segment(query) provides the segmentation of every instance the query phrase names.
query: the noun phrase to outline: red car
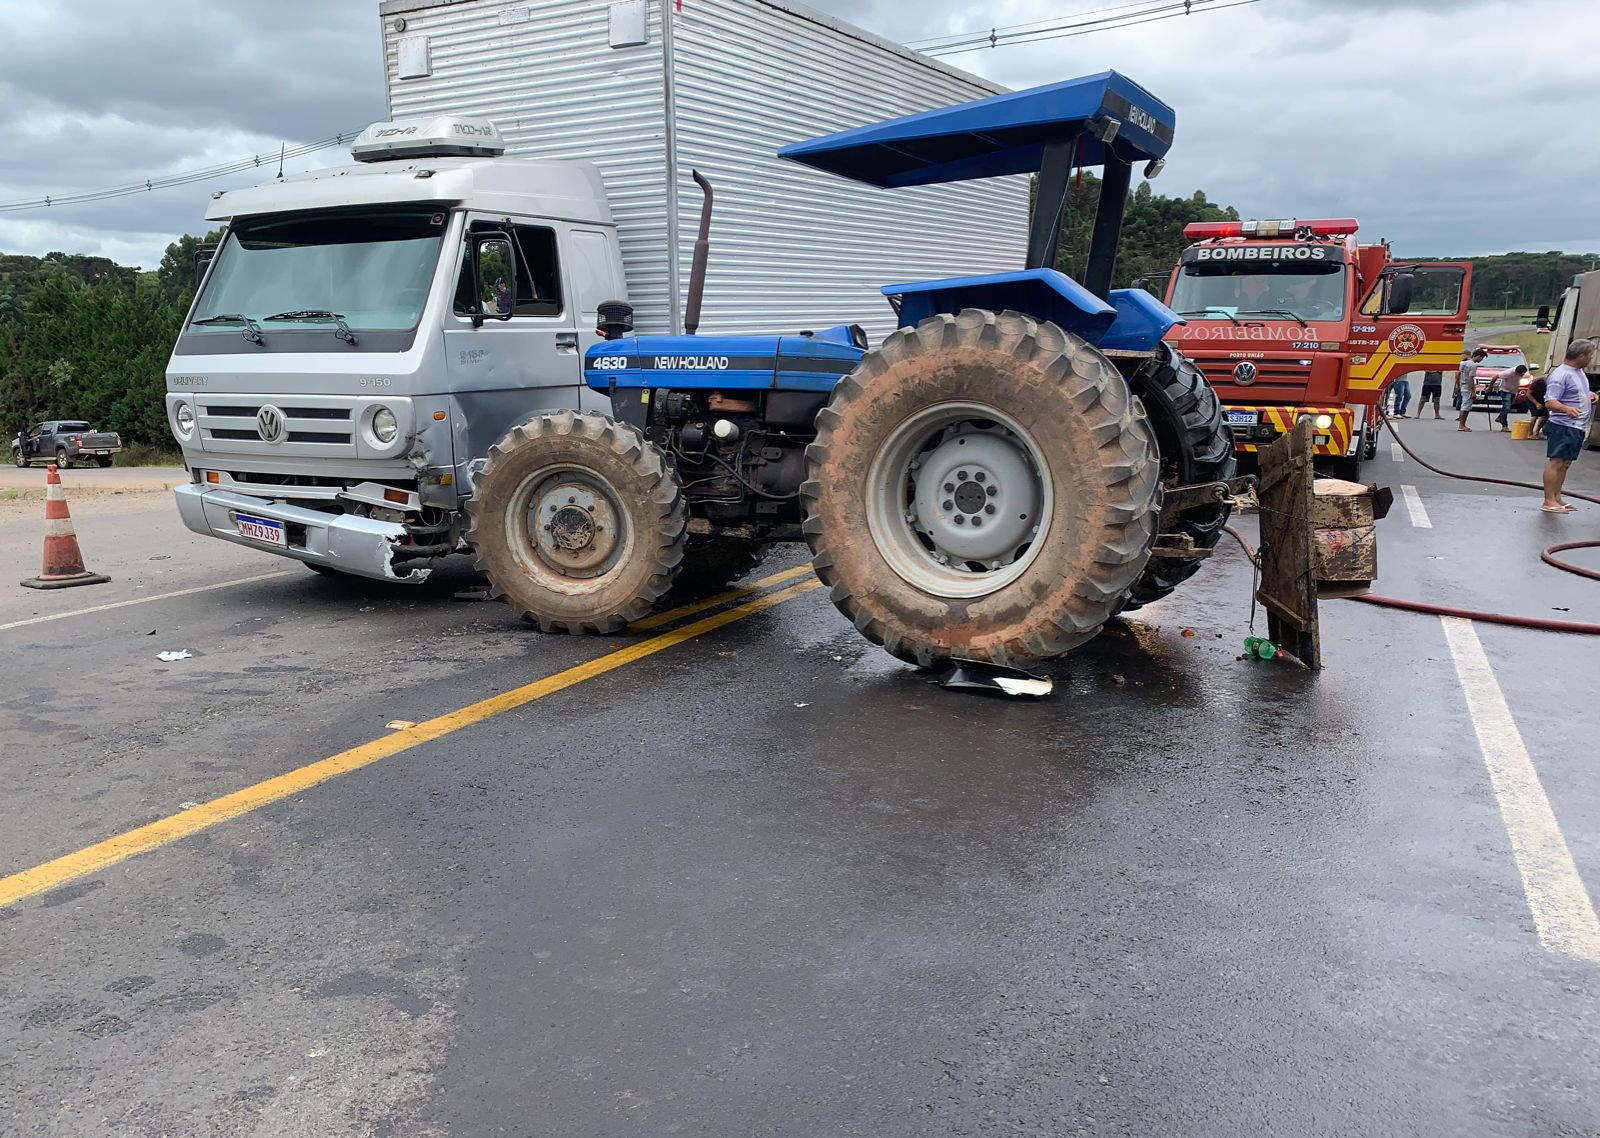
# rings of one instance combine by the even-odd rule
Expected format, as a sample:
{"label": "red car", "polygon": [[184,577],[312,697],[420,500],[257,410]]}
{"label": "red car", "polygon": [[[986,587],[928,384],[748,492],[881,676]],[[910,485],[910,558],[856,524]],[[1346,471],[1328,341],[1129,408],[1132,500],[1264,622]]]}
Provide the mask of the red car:
{"label": "red car", "polygon": [[1514,410],[1526,409],[1528,388],[1535,376],[1534,369],[1537,365],[1530,364],[1521,348],[1514,345],[1502,345],[1482,344],[1482,349],[1488,354],[1477,369],[1473,399],[1474,408],[1499,408],[1499,396],[1490,397],[1489,392],[1494,381],[1503,375],[1507,375],[1519,365],[1526,365],[1529,370],[1522,375],[1513,397],[1512,406]]}

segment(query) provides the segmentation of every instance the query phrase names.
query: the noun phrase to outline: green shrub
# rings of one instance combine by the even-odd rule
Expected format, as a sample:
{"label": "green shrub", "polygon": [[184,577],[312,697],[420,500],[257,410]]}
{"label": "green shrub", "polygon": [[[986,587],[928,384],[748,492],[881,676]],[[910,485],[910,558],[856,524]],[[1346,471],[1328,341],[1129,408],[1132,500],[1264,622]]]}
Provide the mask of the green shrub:
{"label": "green shrub", "polygon": [[117,467],[142,467],[165,466],[180,467],[184,465],[181,453],[169,447],[142,443],[130,443],[114,456],[113,465]]}

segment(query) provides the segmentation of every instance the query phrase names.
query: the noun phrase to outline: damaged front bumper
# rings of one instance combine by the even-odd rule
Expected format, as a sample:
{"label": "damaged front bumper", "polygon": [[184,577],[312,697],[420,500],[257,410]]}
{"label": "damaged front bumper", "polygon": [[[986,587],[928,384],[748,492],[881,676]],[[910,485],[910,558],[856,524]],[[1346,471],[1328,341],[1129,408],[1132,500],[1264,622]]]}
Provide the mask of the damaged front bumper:
{"label": "damaged front bumper", "polygon": [[[190,484],[176,487],[175,495],[180,515],[187,529],[262,551],[373,579],[420,585],[429,575],[431,570],[419,563],[395,565],[396,554],[408,543],[409,534],[404,525],[348,514],[329,513]],[[239,514],[281,522],[288,544],[280,547],[241,534],[236,520]]]}

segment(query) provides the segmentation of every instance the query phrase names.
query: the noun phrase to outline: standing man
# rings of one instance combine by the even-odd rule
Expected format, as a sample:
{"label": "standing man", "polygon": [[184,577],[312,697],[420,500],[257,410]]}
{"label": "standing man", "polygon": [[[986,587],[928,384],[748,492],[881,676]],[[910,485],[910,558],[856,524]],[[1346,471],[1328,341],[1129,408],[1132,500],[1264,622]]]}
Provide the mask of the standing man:
{"label": "standing man", "polygon": [[1442,371],[1427,371],[1423,376],[1418,418],[1422,418],[1431,398],[1436,419],[1442,419],[1440,404],[1442,389]]}
{"label": "standing man", "polygon": [[1409,381],[1404,374],[1394,379],[1391,384],[1391,390],[1393,394],[1393,413],[1395,418],[1407,418],[1407,412],[1411,399],[1411,389]]}
{"label": "standing man", "polygon": [[1546,433],[1548,462],[1543,475],[1544,501],[1540,510],[1551,513],[1570,513],[1574,508],[1564,502],[1561,495],[1568,470],[1583,448],[1597,395],[1590,390],[1585,370],[1594,358],[1597,349],[1594,341],[1579,339],[1569,343],[1563,364],[1552,371],[1547,381],[1544,403],[1549,417]]}
{"label": "standing man", "polygon": [[1454,405],[1459,412],[1458,419],[1458,431],[1470,433],[1471,429],[1467,424],[1476,392],[1476,375],[1479,365],[1487,354],[1484,349],[1478,348],[1464,354],[1458,372],[1455,390]]}
{"label": "standing man", "polygon": [[1520,389],[1522,382],[1528,371],[1527,365],[1519,364],[1514,369],[1502,372],[1495,382],[1500,392],[1500,409],[1497,421],[1502,431],[1510,432],[1508,417],[1516,392]]}

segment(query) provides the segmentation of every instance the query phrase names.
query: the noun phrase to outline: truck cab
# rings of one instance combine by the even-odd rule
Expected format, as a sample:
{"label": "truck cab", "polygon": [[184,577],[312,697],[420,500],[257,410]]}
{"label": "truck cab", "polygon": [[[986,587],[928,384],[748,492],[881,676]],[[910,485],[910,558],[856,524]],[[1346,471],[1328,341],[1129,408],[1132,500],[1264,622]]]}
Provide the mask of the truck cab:
{"label": "truck cab", "polygon": [[1198,365],[1221,397],[1238,452],[1248,456],[1290,431],[1301,418],[1314,420],[1317,465],[1329,473],[1353,479],[1376,447],[1376,409],[1389,382],[1408,372],[1455,370],[1463,348],[1472,267],[1466,262],[1396,263],[1386,244],[1359,245],[1355,219],[1193,223],[1184,232],[1195,243],[1185,249],[1167,284],[1167,302],[1186,320],[1167,337]]}
{"label": "truck cab", "polygon": [[168,365],[166,411],[192,477],[176,496],[188,528],[325,567],[377,578],[421,579],[421,561],[458,547],[461,503],[470,495],[475,467],[508,424],[545,408],[600,408],[606,400],[583,385],[582,352],[595,342],[598,306],[626,294],[616,231],[598,170],[588,163],[509,158],[496,126],[484,120],[444,117],[424,122],[376,124],[352,147],[356,164],[214,195],[206,217],[227,222],[227,233],[208,269]]}

